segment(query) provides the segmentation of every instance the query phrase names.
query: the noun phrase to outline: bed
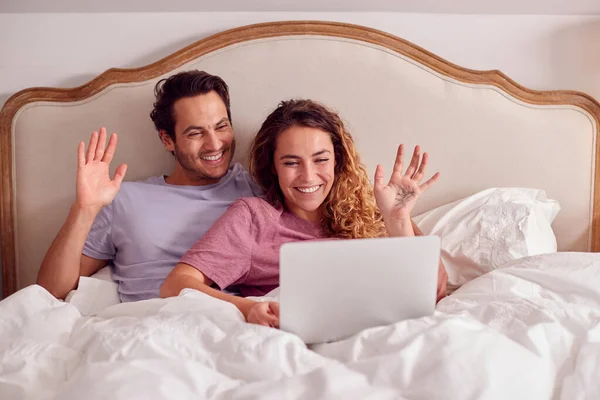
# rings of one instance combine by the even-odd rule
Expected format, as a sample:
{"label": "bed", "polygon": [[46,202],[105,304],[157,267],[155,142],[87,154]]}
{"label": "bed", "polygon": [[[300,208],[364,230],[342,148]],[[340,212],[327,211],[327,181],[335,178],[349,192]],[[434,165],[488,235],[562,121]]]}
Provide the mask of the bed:
{"label": "bed", "polygon": [[[405,40],[370,28],[339,23],[294,21],[251,25],[212,35],[146,67],[128,70],[111,69],[81,87],[70,89],[30,88],[8,99],[0,115],[2,267],[4,301],[0,302],[0,392],[2,399],[206,398],[485,399],[600,399],[600,256],[600,196],[598,188],[600,104],[586,94],[568,91],[538,92],[523,87],[498,71],[473,71],[452,64]],[[77,143],[102,125],[121,135],[113,166],[128,162],[127,181],[170,172],[174,160],[163,148],[149,118],[155,82],[176,72],[196,68],[222,76],[231,88],[233,122],[238,148],[235,159],[244,163],[249,142],[262,121],[282,98],[310,97],[336,109],[347,122],[371,176],[380,161],[390,172],[397,144],[420,145],[431,154],[430,171],[441,171],[443,177],[419,202],[416,219],[426,233],[441,235],[454,293],[440,302],[433,316],[370,329],[342,341],[308,347],[291,333],[245,324],[235,307],[188,289],[175,298],[118,304],[110,277],[82,278],[78,290],[63,303],[34,283],[41,260],[73,202]]]}

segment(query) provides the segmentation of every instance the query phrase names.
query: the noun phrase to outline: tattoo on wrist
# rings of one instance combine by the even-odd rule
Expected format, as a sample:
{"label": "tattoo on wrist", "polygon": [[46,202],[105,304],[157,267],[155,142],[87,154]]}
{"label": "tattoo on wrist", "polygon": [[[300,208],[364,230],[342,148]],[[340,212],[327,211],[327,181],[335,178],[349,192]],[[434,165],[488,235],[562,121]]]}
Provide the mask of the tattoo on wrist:
{"label": "tattoo on wrist", "polygon": [[401,208],[405,207],[406,203],[413,199],[416,195],[415,191],[411,189],[400,189],[400,191],[396,196],[396,206],[400,208]]}

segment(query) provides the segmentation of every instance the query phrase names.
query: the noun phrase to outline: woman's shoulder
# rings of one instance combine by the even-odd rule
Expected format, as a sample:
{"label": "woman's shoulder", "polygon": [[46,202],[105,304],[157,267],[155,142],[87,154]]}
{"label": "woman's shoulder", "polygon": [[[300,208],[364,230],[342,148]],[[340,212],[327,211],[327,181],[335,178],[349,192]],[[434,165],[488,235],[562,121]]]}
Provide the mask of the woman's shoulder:
{"label": "woman's shoulder", "polygon": [[246,197],[238,199],[232,203],[231,208],[243,208],[250,212],[253,217],[264,218],[274,217],[277,218],[282,215],[282,208],[276,208],[263,198],[261,197]]}

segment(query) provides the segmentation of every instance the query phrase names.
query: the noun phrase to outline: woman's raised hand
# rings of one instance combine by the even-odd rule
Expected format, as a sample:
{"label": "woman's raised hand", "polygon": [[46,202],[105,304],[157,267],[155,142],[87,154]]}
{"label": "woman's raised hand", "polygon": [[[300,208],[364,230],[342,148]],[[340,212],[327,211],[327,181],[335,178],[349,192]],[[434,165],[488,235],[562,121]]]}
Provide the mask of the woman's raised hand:
{"label": "woman's raised hand", "polygon": [[420,195],[430,187],[439,177],[439,173],[434,174],[431,178],[426,181],[421,183],[425,175],[428,159],[428,154],[424,153],[421,158],[420,145],[415,147],[411,161],[405,173],[403,173],[403,167],[404,147],[402,143],[398,148],[395,162],[391,177],[387,184],[384,183],[384,171],[382,166],[378,165],[376,170],[374,182],[374,193],[378,207],[382,213],[384,220],[389,231],[390,225],[399,222],[405,222],[410,219],[411,213]]}

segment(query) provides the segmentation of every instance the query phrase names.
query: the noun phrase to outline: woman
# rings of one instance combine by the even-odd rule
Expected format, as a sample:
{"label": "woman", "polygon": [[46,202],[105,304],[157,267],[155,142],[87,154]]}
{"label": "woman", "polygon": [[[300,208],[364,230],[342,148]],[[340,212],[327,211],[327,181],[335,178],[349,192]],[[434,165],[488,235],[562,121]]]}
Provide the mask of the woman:
{"label": "woman", "polygon": [[[169,275],[161,288],[161,297],[176,296],[183,288],[193,288],[236,305],[248,322],[277,327],[279,323],[279,304],[274,302],[256,302],[244,297],[264,295],[279,285],[279,248],[283,243],[302,240],[372,238],[388,236],[413,236],[421,233],[409,217],[420,194],[438,179],[439,172],[422,184],[428,157],[426,152],[421,159],[419,146],[416,147],[407,171],[403,174],[403,145],[399,146],[392,176],[388,184],[384,184],[384,172],[382,166],[378,165],[373,186],[369,183],[365,167],[361,164],[352,139],[338,115],[312,100],[292,100],[283,102],[265,120],[251,147],[250,158],[250,173],[265,192],[264,198],[243,198],[233,203],[228,210],[186,254]],[[447,276],[441,261],[438,283],[438,300],[446,295]],[[217,289],[238,290],[243,297],[232,296]]]}

